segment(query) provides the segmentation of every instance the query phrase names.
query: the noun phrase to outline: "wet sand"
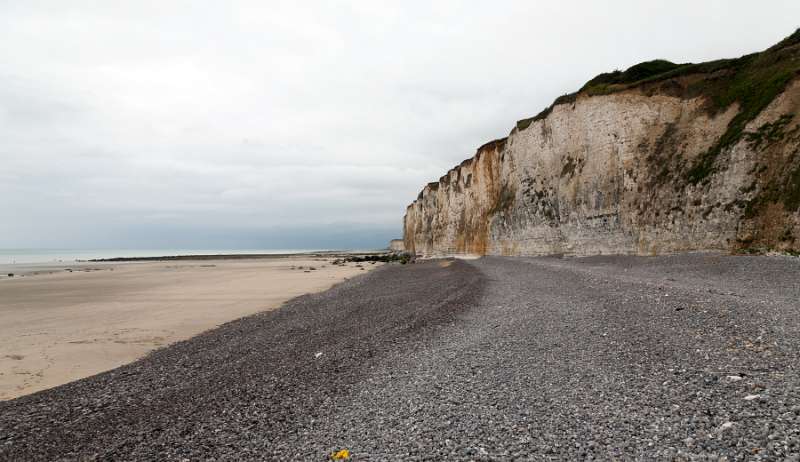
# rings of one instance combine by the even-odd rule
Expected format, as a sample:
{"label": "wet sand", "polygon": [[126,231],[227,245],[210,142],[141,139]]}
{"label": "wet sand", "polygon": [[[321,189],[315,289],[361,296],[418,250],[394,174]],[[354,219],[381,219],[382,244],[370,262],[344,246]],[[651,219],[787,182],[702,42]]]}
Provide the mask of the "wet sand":
{"label": "wet sand", "polygon": [[343,266],[330,265],[333,258],[317,258],[305,256],[258,259],[108,263],[93,263],[35,266],[26,269],[27,276],[0,279],[0,400],[6,400],[96,374],[136,360],[156,348],[188,338],[226,322],[261,311],[273,309],[291,298],[307,293],[322,291],[345,279],[365,272],[379,265],[349,263]]}

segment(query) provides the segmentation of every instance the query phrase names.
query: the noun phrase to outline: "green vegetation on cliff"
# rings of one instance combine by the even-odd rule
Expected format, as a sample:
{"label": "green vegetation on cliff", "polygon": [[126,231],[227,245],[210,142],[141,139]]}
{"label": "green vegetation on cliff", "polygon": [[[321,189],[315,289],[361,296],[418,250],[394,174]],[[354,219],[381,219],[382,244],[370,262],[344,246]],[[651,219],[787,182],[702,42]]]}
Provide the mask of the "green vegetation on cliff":
{"label": "green vegetation on cliff", "polygon": [[707,96],[712,111],[720,111],[736,103],[739,107],[738,113],[729,124],[727,130],[722,136],[695,164],[688,173],[688,179],[695,184],[705,180],[715,169],[714,162],[722,150],[734,145],[743,137],[745,126],[757,116],[785,89],[787,84],[800,73],[800,29],[795,34],[774,47],[764,52],[750,55],[731,61],[728,66],[694,85],[692,93]]}
{"label": "green vegetation on cliff", "polygon": [[589,95],[599,95],[613,93],[627,88],[627,85],[634,84],[656,77],[686,66],[677,64],[664,60],[654,60],[635,65],[624,71],[617,70],[610,73],[604,73],[599,75],[588,82],[580,89],[579,93],[583,93]]}
{"label": "green vegetation on cliff", "polygon": [[[699,157],[686,173],[688,181],[693,184],[704,183],[716,169],[715,163],[720,153],[743,139],[745,126],[767,107],[786,87],[789,82],[800,75],[800,28],[793,34],[768,50],[734,59],[726,59],[696,64],[677,64],[664,60],[657,60],[641,63],[624,70],[601,74],[587,82],[578,92],[560,97],[553,104],[535,117],[518,121],[516,126],[517,130],[523,130],[533,122],[547,117],[556,105],[571,103],[581,96],[606,95],[639,88],[656,94],[661,87],[672,93],[679,91],[680,96],[688,98],[706,96],[708,112],[717,114],[734,104],[738,104],[738,112],[729,124],[726,131],[709,150]],[[667,82],[678,83],[676,91],[676,85],[666,86]]]}

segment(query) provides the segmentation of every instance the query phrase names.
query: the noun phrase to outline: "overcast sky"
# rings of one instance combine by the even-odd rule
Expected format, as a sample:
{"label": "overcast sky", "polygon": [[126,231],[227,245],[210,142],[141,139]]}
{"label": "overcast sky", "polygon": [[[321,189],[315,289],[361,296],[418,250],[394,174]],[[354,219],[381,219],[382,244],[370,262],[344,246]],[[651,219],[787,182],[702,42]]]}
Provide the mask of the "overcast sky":
{"label": "overcast sky", "polygon": [[732,57],[767,48],[800,27],[800,1],[531,1],[230,1],[0,1],[0,248],[38,247],[129,248],[256,248],[376,247],[401,234],[402,213],[425,183],[436,179],[486,141],[507,135],[516,120],[534,115],[560,94],[571,92],[598,73],[656,58],[682,62]]}

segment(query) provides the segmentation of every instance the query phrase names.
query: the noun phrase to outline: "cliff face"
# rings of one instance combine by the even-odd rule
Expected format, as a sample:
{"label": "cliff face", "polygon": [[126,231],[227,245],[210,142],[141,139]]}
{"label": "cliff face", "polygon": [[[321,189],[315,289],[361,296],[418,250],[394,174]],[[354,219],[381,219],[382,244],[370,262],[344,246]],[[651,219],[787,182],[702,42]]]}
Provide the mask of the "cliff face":
{"label": "cliff face", "polygon": [[467,254],[531,255],[554,254],[653,254],[678,251],[772,249],[800,252],[800,32],[766,51],[736,59],[696,65],[676,65],[662,61],[648,62],[625,71],[598,76],[577,93],[560,98],[539,116],[519,122],[508,137],[482,146],[475,156],[450,171],[437,182],[428,184],[407,210],[404,222],[405,249],[422,255]]}

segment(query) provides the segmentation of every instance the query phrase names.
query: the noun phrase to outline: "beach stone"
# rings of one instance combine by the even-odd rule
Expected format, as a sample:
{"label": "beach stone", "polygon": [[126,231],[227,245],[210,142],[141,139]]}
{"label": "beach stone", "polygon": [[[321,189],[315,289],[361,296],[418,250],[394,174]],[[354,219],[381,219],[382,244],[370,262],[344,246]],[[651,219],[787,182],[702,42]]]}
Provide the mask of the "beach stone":
{"label": "beach stone", "polygon": [[[279,309],[233,321],[191,339],[155,351],[139,361],[102,374],[0,404],[0,460],[325,460],[333,452],[347,447],[353,460],[674,460],[787,460],[796,453],[800,429],[799,379],[792,368],[800,362],[800,327],[796,312],[800,289],[796,281],[800,260],[781,257],[733,257],[699,254],[663,257],[517,258],[490,257],[441,265],[439,261],[419,261],[413,265],[386,265],[320,293],[298,297]],[[760,336],[766,346],[780,340],[769,356],[752,349],[730,347]],[[749,385],[747,394],[724,374],[734,366]],[[668,300],[657,288],[671,277]],[[742,398],[758,395],[757,405]],[[677,312],[675,306],[699,306]]]}

